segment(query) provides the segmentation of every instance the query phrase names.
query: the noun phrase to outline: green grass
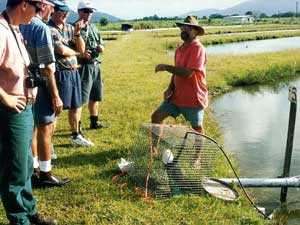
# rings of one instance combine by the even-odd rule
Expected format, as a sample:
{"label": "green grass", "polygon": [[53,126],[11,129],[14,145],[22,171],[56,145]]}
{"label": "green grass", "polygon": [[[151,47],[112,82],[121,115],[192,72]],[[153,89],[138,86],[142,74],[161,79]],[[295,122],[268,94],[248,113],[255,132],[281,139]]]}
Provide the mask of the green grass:
{"label": "green grass", "polygon": [[[60,176],[69,178],[73,181],[61,188],[34,190],[34,194],[37,198],[39,211],[48,216],[55,216],[61,224],[71,225],[82,224],[96,225],[101,224],[211,224],[264,224],[265,222],[250,205],[242,195],[240,200],[230,203],[219,200],[206,195],[200,196],[179,196],[166,200],[142,201],[132,184],[120,185],[127,182],[127,178],[121,178],[114,184],[110,178],[118,172],[117,165],[121,157],[128,158],[134,146],[134,139],[142,123],[150,122],[150,116],[154,109],[161,103],[163,90],[167,87],[170,77],[168,73],[154,73],[155,64],[162,63],[173,64],[173,58],[167,55],[164,46],[165,38],[154,38],[151,32],[134,32],[123,35],[119,35],[116,41],[107,42],[105,52],[102,57],[102,67],[104,76],[105,98],[100,106],[101,110],[100,116],[104,123],[108,124],[110,128],[97,131],[86,129],[85,133],[96,145],[91,148],[73,148],[70,144],[70,135],[66,111],[59,117],[57,130],[53,141],[59,158],[54,163],[53,173]],[[248,85],[259,83],[265,83],[295,76],[300,64],[300,51],[283,51],[274,53],[239,56],[209,56],[207,68],[208,85],[211,96],[229,89],[233,86]],[[222,134],[209,109],[206,110],[205,123],[206,134],[216,139],[222,144]],[[216,176],[234,177],[223,157],[219,156],[217,160]],[[84,107],[82,120],[84,129],[89,126],[87,107]],[[0,224],[8,224],[3,209],[0,205]],[[175,123],[188,124],[180,117],[177,121],[168,118],[167,123]]]}
{"label": "green grass", "polygon": [[[212,20],[204,19],[198,19],[200,25],[205,26],[205,27],[210,26],[228,26],[225,28],[226,32],[231,32],[232,28],[230,26],[236,25],[246,27],[255,27],[254,29],[261,27],[267,27],[276,29],[279,27],[299,27],[299,18],[264,18],[256,20],[254,23],[243,23],[239,22],[225,21],[222,19],[210,19]],[[106,26],[102,26],[98,23],[97,25],[99,29],[104,31],[113,30],[121,30],[121,24],[126,23],[131,24],[135,30],[143,29],[147,29],[166,28],[176,27],[175,22],[181,22],[184,20],[182,19],[178,20],[164,20],[150,21],[136,20],[117,22],[109,22]]]}

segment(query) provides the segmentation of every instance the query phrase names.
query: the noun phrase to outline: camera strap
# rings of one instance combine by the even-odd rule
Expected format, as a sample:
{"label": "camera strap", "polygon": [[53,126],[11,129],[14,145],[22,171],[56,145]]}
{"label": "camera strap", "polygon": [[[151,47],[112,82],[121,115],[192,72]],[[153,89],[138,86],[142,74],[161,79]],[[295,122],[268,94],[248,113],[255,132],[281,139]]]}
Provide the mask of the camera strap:
{"label": "camera strap", "polygon": [[95,39],[97,44],[100,45],[101,45],[101,41],[100,41],[99,37],[94,30],[92,25],[90,23],[88,27],[90,28],[91,32]]}
{"label": "camera strap", "polygon": [[[4,18],[7,22],[12,33],[14,37],[18,47],[20,53],[23,60],[24,65],[26,66],[26,61],[24,55],[22,53],[18,40],[14,31],[12,27],[8,16],[5,10],[4,12],[3,10],[2,14]],[[29,56],[28,54],[29,58],[30,62],[31,62],[30,54]]]}

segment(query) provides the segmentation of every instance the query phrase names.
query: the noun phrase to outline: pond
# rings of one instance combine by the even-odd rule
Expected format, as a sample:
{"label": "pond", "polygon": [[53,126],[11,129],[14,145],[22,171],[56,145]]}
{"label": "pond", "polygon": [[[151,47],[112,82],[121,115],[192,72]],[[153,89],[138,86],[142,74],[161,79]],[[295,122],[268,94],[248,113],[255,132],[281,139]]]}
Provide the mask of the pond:
{"label": "pond", "polygon": [[[223,139],[226,150],[232,153],[236,159],[241,173],[241,177],[250,178],[274,178],[282,175],[283,169],[286,145],[290,105],[288,98],[288,91],[289,85],[293,85],[297,87],[299,97],[300,85],[300,79],[295,81],[281,83],[274,86],[265,86],[237,89],[218,98],[210,105],[217,120],[224,134]],[[266,207],[270,211],[280,205],[280,188],[255,188],[251,189],[259,206]],[[292,158],[290,176],[300,175],[300,113],[298,109],[296,121],[293,152]],[[289,219],[289,224],[299,224],[300,216],[299,212],[300,208],[300,189],[296,188],[288,188],[288,199],[290,210],[298,210],[298,214],[291,219]],[[294,220],[299,222],[293,223]]]}
{"label": "pond", "polygon": [[266,40],[249,41],[233,43],[216,45],[206,46],[207,54],[210,55],[241,54],[249,54],[267,52],[277,51],[291,49],[296,49],[300,48],[300,37],[289,37],[287,38],[270,39]]}

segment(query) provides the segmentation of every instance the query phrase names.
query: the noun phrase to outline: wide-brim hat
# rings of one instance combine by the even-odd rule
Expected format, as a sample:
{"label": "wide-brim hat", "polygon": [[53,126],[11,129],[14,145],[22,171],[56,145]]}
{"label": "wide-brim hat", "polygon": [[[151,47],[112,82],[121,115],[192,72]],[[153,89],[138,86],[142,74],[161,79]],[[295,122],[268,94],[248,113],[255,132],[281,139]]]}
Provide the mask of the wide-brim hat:
{"label": "wide-brim hat", "polygon": [[79,10],[84,9],[90,9],[94,11],[96,11],[96,9],[93,5],[93,2],[90,0],[83,0],[79,1],[77,9]]}
{"label": "wide-brim hat", "polygon": [[176,24],[179,28],[180,27],[184,25],[186,25],[194,27],[195,29],[199,31],[198,35],[201,36],[205,34],[204,28],[199,25],[198,21],[196,16],[187,16],[183,22],[176,22]]}

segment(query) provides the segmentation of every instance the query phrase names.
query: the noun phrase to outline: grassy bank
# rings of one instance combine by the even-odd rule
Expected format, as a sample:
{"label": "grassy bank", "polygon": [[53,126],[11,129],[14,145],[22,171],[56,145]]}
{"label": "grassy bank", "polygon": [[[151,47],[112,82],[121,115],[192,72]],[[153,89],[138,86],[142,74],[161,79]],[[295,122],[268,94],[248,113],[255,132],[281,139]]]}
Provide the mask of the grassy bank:
{"label": "grassy bank", "polygon": [[[205,45],[212,45],[230,43],[247,41],[258,40],[274,39],[276,38],[291,37],[300,36],[300,30],[296,31],[286,31],[266,32],[240,33],[236,33],[229,35],[207,35],[202,38],[201,37],[201,42]],[[178,33],[176,38],[175,34],[174,37],[170,37],[166,38],[167,45],[166,48],[171,49],[173,49],[177,47],[180,42],[178,38]]]}
{"label": "grassy bank", "polygon": [[[58,159],[54,163],[54,174],[70,178],[72,182],[61,188],[55,188],[42,190],[36,189],[34,193],[38,200],[39,209],[43,214],[56,217],[60,224],[70,225],[85,224],[93,225],[104,224],[212,224],[231,224],[264,224],[265,222],[248,203],[242,195],[240,201],[229,203],[205,195],[201,196],[180,196],[167,200],[160,200],[148,202],[142,201],[134,186],[113,184],[111,177],[117,173],[117,164],[121,157],[128,158],[133,147],[136,134],[142,123],[150,121],[150,115],[162,100],[162,94],[170,79],[170,73],[154,73],[154,68],[157,63],[173,63],[173,58],[167,55],[163,46],[165,39],[152,37],[151,32],[134,32],[126,35],[120,35],[116,41],[107,42],[105,54],[102,56],[105,91],[105,98],[101,106],[101,119],[111,127],[99,131],[85,130],[86,135],[96,144],[91,148],[72,148],[70,144],[67,113],[63,112],[58,121],[58,126],[54,140],[55,148],[58,154]],[[281,78],[284,71],[285,77],[294,76],[299,67],[300,61],[300,55],[298,51],[286,51],[284,52],[244,56],[208,57],[208,85],[211,93],[226,90],[232,86],[254,84],[253,80],[258,80],[262,83]],[[221,133],[208,108],[205,119],[205,126],[207,134],[221,142]],[[224,159],[219,157],[215,175],[233,177]],[[85,106],[82,120],[84,128],[89,126],[87,109]],[[2,206],[0,206],[0,224],[7,224]],[[186,123],[181,117],[176,121],[169,119],[170,123]],[[119,184],[127,181],[120,179]],[[286,70],[287,66],[292,69]]]}

